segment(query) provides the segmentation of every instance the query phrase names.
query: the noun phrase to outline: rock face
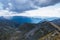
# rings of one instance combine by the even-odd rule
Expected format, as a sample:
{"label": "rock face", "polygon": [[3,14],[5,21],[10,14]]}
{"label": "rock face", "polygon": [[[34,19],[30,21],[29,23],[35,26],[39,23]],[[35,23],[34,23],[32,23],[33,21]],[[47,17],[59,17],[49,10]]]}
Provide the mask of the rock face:
{"label": "rock face", "polygon": [[19,25],[17,23],[4,19],[0,19],[0,40],[10,40],[11,36],[17,31],[17,28],[15,28]]}
{"label": "rock face", "polygon": [[53,20],[52,22],[60,26],[60,19],[55,19],[57,20]]}
{"label": "rock face", "polygon": [[[4,19],[0,19],[0,40],[37,40],[43,36],[44,36],[49,33],[57,29],[53,27],[49,22],[45,21],[35,24],[31,23],[18,24],[18,23],[8,20]],[[55,22],[53,21],[52,21],[53,23]],[[56,22],[58,23],[57,20]]]}

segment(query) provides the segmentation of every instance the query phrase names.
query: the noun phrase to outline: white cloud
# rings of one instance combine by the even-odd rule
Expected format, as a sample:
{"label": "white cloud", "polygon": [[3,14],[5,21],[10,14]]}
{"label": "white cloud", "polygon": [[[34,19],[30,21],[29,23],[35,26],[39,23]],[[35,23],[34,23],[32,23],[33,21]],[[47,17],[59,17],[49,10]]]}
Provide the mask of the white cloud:
{"label": "white cloud", "polygon": [[25,13],[19,14],[23,16],[34,17],[39,16],[37,17],[41,16],[44,17],[42,16],[49,17],[60,17],[60,9],[58,8],[40,8],[40,9],[29,11],[28,11]]}
{"label": "white cloud", "polygon": [[[58,6],[57,8],[57,3],[56,5],[47,7],[39,8],[35,10],[26,11],[22,13],[10,12],[12,11],[4,10],[0,10],[0,16],[3,16],[5,18],[9,18],[15,16],[20,16],[33,17],[59,17],[60,19],[60,7]],[[9,17],[6,17],[7,16]]]}

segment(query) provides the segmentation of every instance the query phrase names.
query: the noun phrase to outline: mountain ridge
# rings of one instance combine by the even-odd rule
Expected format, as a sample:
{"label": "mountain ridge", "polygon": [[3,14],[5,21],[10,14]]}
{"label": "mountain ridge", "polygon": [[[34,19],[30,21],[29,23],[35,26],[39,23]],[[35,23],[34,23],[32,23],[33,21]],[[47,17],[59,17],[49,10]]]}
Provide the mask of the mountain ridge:
{"label": "mountain ridge", "polygon": [[[56,28],[54,28],[49,22],[53,22],[53,23],[56,22],[56,23],[59,23],[57,22],[59,19],[55,19],[55,21],[54,20],[47,22],[48,20],[43,20],[42,22],[39,22],[40,23],[34,24],[34,23],[24,23],[24,24],[19,24],[18,26],[16,22],[2,18],[0,19],[0,34],[1,36],[0,37],[1,40],[12,40],[15,39],[15,40],[36,40],[39,39],[41,37],[47,34],[52,31],[56,30]],[[2,36],[4,36],[2,37]],[[5,33],[5,34],[4,33]],[[1,34],[2,34],[2,35]],[[17,38],[16,38],[17,37]]]}

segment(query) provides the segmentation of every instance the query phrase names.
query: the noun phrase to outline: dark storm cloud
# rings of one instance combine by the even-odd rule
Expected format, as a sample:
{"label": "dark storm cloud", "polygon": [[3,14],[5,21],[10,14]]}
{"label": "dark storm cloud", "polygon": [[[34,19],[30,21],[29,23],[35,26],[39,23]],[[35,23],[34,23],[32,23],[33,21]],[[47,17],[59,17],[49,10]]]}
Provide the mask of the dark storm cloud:
{"label": "dark storm cloud", "polygon": [[60,2],[60,0],[0,0],[0,2],[4,5],[3,8],[4,9],[9,9],[10,11],[21,12],[28,10],[36,9],[36,7],[42,7],[51,6],[55,4]]}
{"label": "dark storm cloud", "polygon": [[34,4],[37,6],[42,7],[51,6],[57,3],[60,3],[60,0],[33,0]]}
{"label": "dark storm cloud", "polygon": [[0,2],[4,5],[3,8],[3,9],[7,9],[11,11],[20,12],[22,12],[28,10],[36,9],[31,1],[27,0],[0,0]]}
{"label": "dark storm cloud", "polygon": [[13,6],[14,7],[10,10],[15,11],[22,12],[23,11],[35,9],[35,7],[33,7],[32,2],[31,2],[27,0],[23,1],[17,0],[12,0],[11,2]]}

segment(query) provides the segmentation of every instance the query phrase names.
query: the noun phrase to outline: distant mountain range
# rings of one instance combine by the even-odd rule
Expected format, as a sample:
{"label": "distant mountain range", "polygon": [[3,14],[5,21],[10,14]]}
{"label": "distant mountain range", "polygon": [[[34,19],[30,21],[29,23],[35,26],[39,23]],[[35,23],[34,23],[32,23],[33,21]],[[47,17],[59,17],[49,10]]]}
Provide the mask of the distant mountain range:
{"label": "distant mountain range", "polygon": [[[19,23],[37,23],[41,22],[45,20],[51,21],[55,19],[59,19],[60,18],[52,17],[31,17],[19,16],[14,16],[10,19],[6,19],[8,20],[13,21]],[[5,19],[4,17],[0,17],[0,19],[4,19],[3,20]]]}

